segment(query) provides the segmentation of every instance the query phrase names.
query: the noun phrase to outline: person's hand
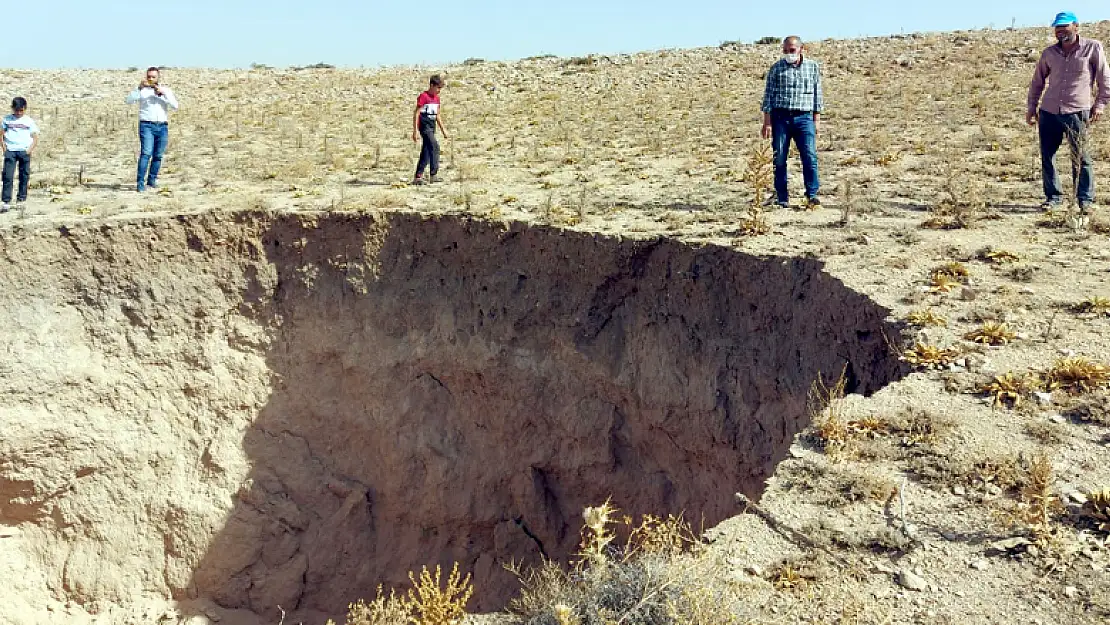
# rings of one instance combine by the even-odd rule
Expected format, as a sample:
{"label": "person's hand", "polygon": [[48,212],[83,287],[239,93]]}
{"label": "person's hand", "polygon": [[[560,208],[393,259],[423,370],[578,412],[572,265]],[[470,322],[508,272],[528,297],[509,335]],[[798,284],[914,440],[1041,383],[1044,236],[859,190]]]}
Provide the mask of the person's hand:
{"label": "person's hand", "polygon": [[448,133],[447,135],[446,131],[441,131],[442,135],[442,136],[446,141],[448,138]]}
{"label": "person's hand", "polygon": [[763,139],[770,139],[772,135],[772,127],[768,124],[763,124],[761,131],[761,135]]}
{"label": "person's hand", "polygon": [[1027,124],[1031,126],[1036,126],[1038,122],[1038,117],[1036,112],[1027,112],[1026,119]]}
{"label": "person's hand", "polygon": [[1102,117],[1103,111],[1098,109],[1094,109],[1096,110],[1092,110],[1089,121],[1092,123],[1096,123]]}
{"label": "person's hand", "polygon": [[419,139],[419,134],[418,132],[414,130],[412,134],[412,140],[415,142],[419,142],[420,138]]}
{"label": "person's hand", "polygon": [[819,134],[820,126],[820,120],[818,119],[814,119],[813,122],[814,132],[815,137]]}

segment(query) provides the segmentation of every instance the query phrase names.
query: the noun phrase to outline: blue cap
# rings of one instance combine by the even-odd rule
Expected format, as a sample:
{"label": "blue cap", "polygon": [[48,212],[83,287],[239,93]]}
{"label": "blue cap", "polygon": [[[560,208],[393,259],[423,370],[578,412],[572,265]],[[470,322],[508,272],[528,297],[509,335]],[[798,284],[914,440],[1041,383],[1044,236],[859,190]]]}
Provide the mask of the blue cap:
{"label": "blue cap", "polygon": [[1055,16],[1052,27],[1064,26],[1079,22],[1078,21],[1074,13],[1070,12],[1061,12]]}

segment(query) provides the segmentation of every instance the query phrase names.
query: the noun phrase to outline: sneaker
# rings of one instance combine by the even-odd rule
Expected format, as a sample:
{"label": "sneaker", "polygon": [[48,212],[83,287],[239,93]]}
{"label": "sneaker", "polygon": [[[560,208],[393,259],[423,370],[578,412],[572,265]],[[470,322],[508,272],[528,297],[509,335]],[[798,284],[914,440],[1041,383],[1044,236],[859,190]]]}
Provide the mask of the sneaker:
{"label": "sneaker", "polygon": [[818,197],[815,196],[807,199],[805,207],[806,207],[806,210],[815,210],[821,208],[821,202]]}
{"label": "sneaker", "polygon": [[1080,201],[1079,204],[1079,210],[1081,215],[1087,215],[1094,207],[1094,201]]}
{"label": "sneaker", "polygon": [[414,178],[410,184],[412,185],[410,186],[421,186],[426,184],[425,180],[421,177],[414,177]]}
{"label": "sneaker", "polygon": [[1040,210],[1047,212],[1052,211],[1058,209],[1062,206],[1062,200],[1055,198],[1053,199],[1048,199],[1040,204]]}
{"label": "sneaker", "polygon": [[428,183],[431,184],[438,183],[442,180],[436,175],[431,175],[429,178]]}
{"label": "sneaker", "polygon": [[0,213],[5,213],[9,211],[11,207],[9,203],[2,203],[4,204],[0,204]]}

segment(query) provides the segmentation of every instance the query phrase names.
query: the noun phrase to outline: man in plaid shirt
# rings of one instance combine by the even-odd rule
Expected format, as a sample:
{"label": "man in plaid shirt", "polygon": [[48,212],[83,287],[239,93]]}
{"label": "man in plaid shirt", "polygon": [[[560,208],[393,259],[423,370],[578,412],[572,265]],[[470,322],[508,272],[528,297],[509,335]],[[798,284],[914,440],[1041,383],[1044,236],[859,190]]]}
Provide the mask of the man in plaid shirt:
{"label": "man in plaid shirt", "polygon": [[763,116],[762,137],[773,139],[776,203],[781,207],[789,207],[787,160],[791,140],[796,145],[801,157],[807,202],[806,207],[810,209],[821,206],[817,195],[820,189],[816,140],[823,102],[820,66],[814,61],[804,57],[804,45],[798,36],[790,36],[783,41],[783,57],[771,67],[767,75],[765,91],[762,106]]}

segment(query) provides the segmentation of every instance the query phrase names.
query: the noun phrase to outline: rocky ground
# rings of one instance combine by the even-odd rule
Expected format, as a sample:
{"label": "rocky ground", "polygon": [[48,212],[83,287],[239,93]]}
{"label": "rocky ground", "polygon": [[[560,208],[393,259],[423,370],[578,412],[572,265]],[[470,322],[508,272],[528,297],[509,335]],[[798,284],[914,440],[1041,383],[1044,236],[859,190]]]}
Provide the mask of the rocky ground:
{"label": "rocky ground", "polygon": [[[759,504],[764,517],[737,504],[736,516],[707,531],[726,577],[745,598],[746,618],[755,623],[1101,623],[1110,618],[1107,537],[1091,495],[1110,486],[1107,390],[1067,385],[1060,359],[1110,360],[1110,286],[1110,221],[1100,208],[1084,228],[1074,228],[1066,213],[1041,214],[1035,132],[1023,124],[1024,95],[1038,51],[1049,43],[1047,30],[944,33],[810,44],[813,56],[823,62],[828,106],[819,140],[826,207],[817,211],[751,211],[761,179],[758,105],[763,73],[777,55],[776,47],[732,44],[714,48],[573,59],[539,58],[510,63],[475,62],[446,68],[443,184],[408,188],[417,149],[408,138],[413,100],[434,68],[393,68],[374,71],[258,68],[240,71],[165,70],[180,99],[160,192],[133,192],[134,114],[122,102],[138,71],[0,71],[0,92],[27,96],[44,133],[26,211],[0,215],[5,235],[155,216],[238,210],[465,213],[493,220],[511,219],[638,238],[659,235],[730,246],[755,255],[816,256],[833,276],[918,326],[917,372],[870,398],[838,398],[796,442]],[[62,594],[50,606],[28,605],[20,623],[88,617]],[[1110,133],[1098,124],[1089,139],[1098,181],[1110,177]],[[104,622],[152,622],[162,613],[148,606],[105,609]],[[1110,40],[1110,22],[1084,26],[1088,35]],[[20,527],[0,528],[0,542],[18,538]],[[209,620],[238,618],[210,607]],[[775,531],[767,519],[801,534]],[[764,219],[769,231],[751,234]]]}

